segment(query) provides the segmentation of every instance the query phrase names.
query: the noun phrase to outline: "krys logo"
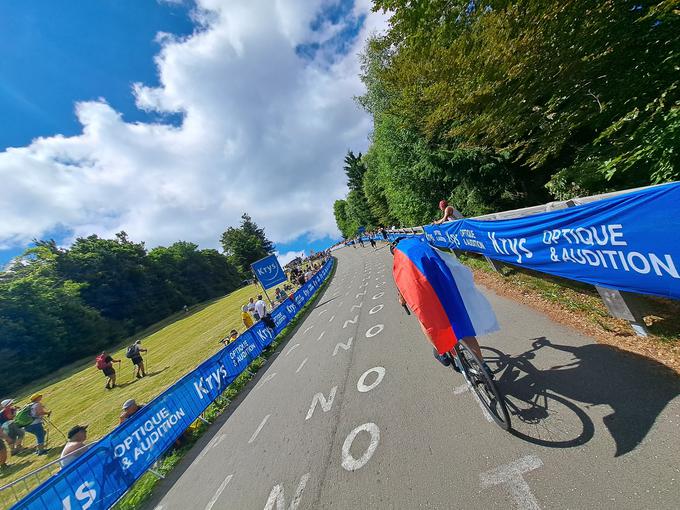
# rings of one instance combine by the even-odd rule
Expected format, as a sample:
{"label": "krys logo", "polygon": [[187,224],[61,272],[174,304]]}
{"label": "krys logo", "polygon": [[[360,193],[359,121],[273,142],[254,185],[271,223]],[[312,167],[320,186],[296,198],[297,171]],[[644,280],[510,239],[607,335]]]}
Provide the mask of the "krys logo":
{"label": "krys logo", "polygon": [[259,277],[268,280],[272,279],[278,275],[280,268],[279,264],[275,261],[263,267],[258,267],[256,270]]}

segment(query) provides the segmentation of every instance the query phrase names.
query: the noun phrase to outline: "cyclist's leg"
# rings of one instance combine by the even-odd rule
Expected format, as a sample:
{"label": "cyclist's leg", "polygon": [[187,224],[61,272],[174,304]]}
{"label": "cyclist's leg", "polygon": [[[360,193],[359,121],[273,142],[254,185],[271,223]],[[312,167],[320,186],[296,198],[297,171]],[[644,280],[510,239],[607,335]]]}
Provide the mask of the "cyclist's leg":
{"label": "cyclist's leg", "polygon": [[482,362],[484,360],[483,355],[480,347],[476,337],[472,336],[468,336],[461,339],[474,353]]}

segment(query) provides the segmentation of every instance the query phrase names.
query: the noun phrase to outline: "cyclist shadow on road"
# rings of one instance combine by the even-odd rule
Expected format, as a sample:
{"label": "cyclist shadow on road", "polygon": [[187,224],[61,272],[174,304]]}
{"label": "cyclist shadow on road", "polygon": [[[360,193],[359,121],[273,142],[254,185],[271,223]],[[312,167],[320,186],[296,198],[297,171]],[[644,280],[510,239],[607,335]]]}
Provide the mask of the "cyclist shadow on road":
{"label": "cyclist shadow on road", "polygon": [[[680,393],[680,379],[664,365],[643,356],[622,351],[615,347],[602,344],[590,344],[579,346],[554,344],[544,337],[532,339],[532,349],[519,355],[511,356],[492,348],[483,347],[485,358],[496,375],[499,387],[505,393],[513,424],[513,433],[524,440],[544,446],[562,448],[577,446],[587,442],[594,436],[595,426],[591,417],[600,416],[616,444],[615,456],[621,456],[635,449],[645,437],[666,405]],[[586,411],[593,406],[609,406],[598,412]],[[543,368],[536,368],[550,365],[557,360],[559,364]],[[565,356],[572,358],[565,363]]]}

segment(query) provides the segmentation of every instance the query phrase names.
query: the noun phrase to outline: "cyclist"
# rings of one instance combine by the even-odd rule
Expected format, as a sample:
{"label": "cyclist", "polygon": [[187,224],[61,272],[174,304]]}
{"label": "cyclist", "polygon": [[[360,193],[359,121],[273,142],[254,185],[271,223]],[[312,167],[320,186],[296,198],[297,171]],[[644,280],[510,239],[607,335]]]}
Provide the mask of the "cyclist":
{"label": "cyclist", "polygon": [[[493,332],[499,329],[495,315],[488,301],[475,287],[471,271],[459,262],[455,255],[431,247],[425,240],[417,238],[398,238],[390,248],[394,256],[393,269],[394,279],[399,292],[399,300],[402,305],[406,304],[417,317],[425,334],[432,344],[439,361],[447,365],[454,354],[454,345],[461,340],[483,361],[483,357],[476,336]],[[485,366],[490,376],[491,371]]]}

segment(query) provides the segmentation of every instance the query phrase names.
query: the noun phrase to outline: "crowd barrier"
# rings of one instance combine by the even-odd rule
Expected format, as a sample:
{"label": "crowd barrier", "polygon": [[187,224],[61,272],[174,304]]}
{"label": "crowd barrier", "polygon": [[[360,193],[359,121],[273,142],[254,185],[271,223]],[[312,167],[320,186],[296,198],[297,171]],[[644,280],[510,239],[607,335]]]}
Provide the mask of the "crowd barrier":
{"label": "crowd barrier", "polygon": [[186,375],[102,439],[75,461],[44,482],[13,506],[11,510],[42,510],[87,509],[94,510],[110,508],[155,461],[162,455],[224,390],[237,377],[245,370],[292,320],[326,280],[332,269],[333,259],[329,259],[316,274],[289,298],[271,312],[276,325],[274,329],[268,329],[260,321],[247,330],[234,341]]}
{"label": "crowd barrier", "polygon": [[557,276],[616,290],[680,299],[680,278],[678,260],[680,251],[680,183],[673,183],[609,197],[595,202],[519,218],[494,220],[465,219],[398,232],[390,231],[387,238],[391,241],[404,236],[420,236],[436,247],[475,252],[496,260]]}

